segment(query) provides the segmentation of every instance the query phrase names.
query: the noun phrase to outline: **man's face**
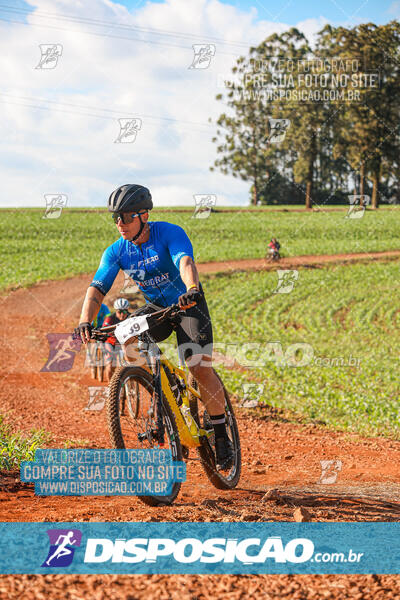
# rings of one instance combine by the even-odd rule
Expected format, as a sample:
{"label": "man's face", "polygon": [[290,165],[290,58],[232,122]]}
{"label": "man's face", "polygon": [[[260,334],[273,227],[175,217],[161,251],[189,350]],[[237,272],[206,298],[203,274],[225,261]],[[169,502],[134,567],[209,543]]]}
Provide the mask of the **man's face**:
{"label": "man's face", "polygon": [[[139,216],[136,216],[132,219],[133,212],[123,212],[124,222],[119,218],[116,224],[119,232],[124,239],[130,240],[137,235],[140,229],[141,225]],[[148,211],[141,213],[141,220],[145,223],[148,221]]]}
{"label": "man's face", "polygon": [[128,315],[129,314],[127,310],[116,310],[116,314],[117,318],[121,321],[126,319]]}

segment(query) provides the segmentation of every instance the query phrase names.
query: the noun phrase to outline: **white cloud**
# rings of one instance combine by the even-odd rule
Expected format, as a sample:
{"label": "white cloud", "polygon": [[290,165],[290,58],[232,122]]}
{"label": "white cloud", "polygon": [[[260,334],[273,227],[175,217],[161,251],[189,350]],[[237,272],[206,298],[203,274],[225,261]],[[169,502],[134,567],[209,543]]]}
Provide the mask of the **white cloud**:
{"label": "white cloud", "polygon": [[296,26],[307,38],[310,42],[313,46],[315,42],[316,35],[328,22],[327,18],[322,17],[307,19],[298,23]]}
{"label": "white cloud", "polygon": [[[250,183],[209,171],[217,153],[211,139],[216,131],[207,118],[215,120],[225,107],[214,99],[219,90],[218,79],[228,78],[236,57],[246,53],[247,44],[256,44],[272,33],[284,31],[287,25],[257,20],[255,10],[244,12],[215,0],[168,0],[163,4],[149,2],[132,14],[124,7],[107,0],[66,1],[58,0],[37,0],[30,2],[36,10],[27,17],[28,25],[0,22],[0,101],[2,116],[0,127],[0,149],[3,167],[0,205],[44,205],[44,193],[67,193],[70,205],[104,205],[111,190],[121,183],[140,182],[151,187],[157,204],[193,204],[193,193],[213,193],[225,204],[248,204]],[[211,41],[207,38],[216,38],[216,54],[207,70],[188,69],[193,57],[192,44]],[[119,130],[117,118],[131,115],[141,117],[142,125],[133,144],[114,144]],[[40,57],[39,44],[62,44],[63,51],[55,69],[35,69]],[[164,30],[164,35],[155,35],[138,30],[116,29],[112,23],[122,23],[129,26]],[[316,19],[304,21],[300,27],[311,36],[325,23]],[[96,19],[109,23],[101,27],[88,24],[84,19]],[[62,16],[73,14],[79,20],[67,21]],[[9,12],[9,19],[22,18]],[[166,32],[181,32],[176,37]],[[58,19],[49,18],[56,13]],[[228,42],[246,44],[240,46]]]}
{"label": "white cloud", "polygon": [[399,18],[400,16],[400,2],[399,0],[395,0],[390,6],[387,12],[397,18]]}

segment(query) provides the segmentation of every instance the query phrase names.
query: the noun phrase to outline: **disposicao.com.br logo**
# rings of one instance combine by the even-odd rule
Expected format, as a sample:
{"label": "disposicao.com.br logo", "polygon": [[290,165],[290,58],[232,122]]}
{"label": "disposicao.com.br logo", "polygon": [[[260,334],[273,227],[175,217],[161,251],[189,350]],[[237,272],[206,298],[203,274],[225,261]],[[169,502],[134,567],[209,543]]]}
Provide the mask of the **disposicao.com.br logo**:
{"label": "disposicao.com.br logo", "polygon": [[[88,537],[84,545],[81,531],[76,529],[53,529],[46,531],[49,537],[50,545],[47,556],[41,567],[68,567],[74,559],[74,552],[82,543],[83,547],[74,565],[79,569],[100,569],[100,572],[123,572],[131,564],[142,565],[141,571],[150,572],[163,572],[166,567],[174,572],[183,568],[183,573],[191,565],[200,573],[207,573],[209,568],[215,569],[215,565],[220,564],[224,571],[235,572],[242,565],[258,566],[265,570],[294,569],[288,565],[298,565],[302,572],[306,563],[322,564],[360,563],[363,553],[357,553],[350,549],[344,552],[337,552],[335,548],[321,547],[316,551],[312,540],[305,537],[290,538],[285,544],[281,536],[240,537],[183,537],[179,539],[173,539],[169,537],[119,537],[111,539],[110,537]],[[122,570],[118,571],[118,564]]]}
{"label": "disposicao.com.br logo", "polygon": [[82,532],[77,529],[51,529],[47,531],[49,539],[50,545],[46,559],[41,566],[44,567],[67,567],[72,563],[74,556],[75,548],[80,546],[82,537]]}
{"label": "disposicao.com.br logo", "polygon": [[264,563],[268,559],[273,559],[277,563],[301,563],[310,560],[314,552],[314,545],[312,541],[306,538],[294,538],[284,545],[280,536],[268,537],[263,543],[261,538],[234,539],[222,538],[210,538],[203,541],[197,538],[183,538],[178,541],[168,538],[154,538],[110,539],[88,538],[84,559],[84,563],[104,563],[108,561],[115,563],[156,563],[159,558],[172,557],[177,563],[231,563],[238,561],[244,564]]}

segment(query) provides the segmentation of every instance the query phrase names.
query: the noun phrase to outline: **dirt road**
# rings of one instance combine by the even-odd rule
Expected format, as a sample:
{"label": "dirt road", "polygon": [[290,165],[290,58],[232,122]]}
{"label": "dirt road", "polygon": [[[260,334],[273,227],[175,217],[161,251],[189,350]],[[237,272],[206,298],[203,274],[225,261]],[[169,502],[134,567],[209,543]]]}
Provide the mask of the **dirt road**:
{"label": "dirt road", "polygon": [[[312,521],[400,521],[400,442],[368,438],[326,430],[316,425],[299,425],[285,421],[284,417],[267,408],[248,410],[237,408],[243,455],[243,470],[239,488],[230,492],[222,492],[210,487],[195,454],[191,453],[187,465],[188,477],[175,504],[164,509],[147,507],[135,498],[35,497],[32,486],[20,483],[16,474],[0,477],[0,520],[6,521],[292,521],[295,507],[307,507]],[[97,385],[84,367],[83,351],[76,356],[73,369],[64,373],[40,373],[48,355],[47,332],[71,332],[78,319],[82,301],[88,282],[88,276],[80,276],[69,280],[39,284],[28,289],[19,289],[0,298],[3,337],[0,385],[0,410],[18,429],[44,428],[53,434],[52,447],[60,447],[68,440],[72,447],[109,447],[104,411],[87,411],[88,387]],[[389,576],[200,576],[3,576],[0,580],[0,597],[49,598],[177,598],[182,599],[229,598],[317,598],[394,598],[400,596],[400,578]],[[343,463],[335,484],[329,485],[318,483],[321,473],[320,460],[338,459]],[[279,490],[275,500],[263,501],[264,493],[272,488]],[[123,281],[119,278],[110,295],[117,295]]]}
{"label": "dirt road", "polygon": [[216,261],[198,264],[199,273],[205,273],[241,271],[249,270],[254,271],[261,270],[294,269],[304,267],[315,268],[331,264],[350,264],[358,262],[367,262],[383,260],[394,260],[400,258],[400,250],[365,253],[354,253],[327,255],[307,255],[281,258],[278,262],[272,262],[268,261],[264,258],[256,259],[245,259],[230,261]]}

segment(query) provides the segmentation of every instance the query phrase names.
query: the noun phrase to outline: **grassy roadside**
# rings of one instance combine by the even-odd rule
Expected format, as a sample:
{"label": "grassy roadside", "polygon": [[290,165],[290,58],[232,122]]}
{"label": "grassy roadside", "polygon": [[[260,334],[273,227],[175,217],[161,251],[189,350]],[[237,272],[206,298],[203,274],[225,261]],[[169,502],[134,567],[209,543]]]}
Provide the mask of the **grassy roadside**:
{"label": "grassy roadside", "polygon": [[[28,432],[17,431],[11,424],[12,419],[11,415],[0,414],[0,470],[11,471],[18,470],[22,461],[33,461],[35,456],[36,449],[47,447],[56,441],[52,433],[43,429],[32,429]],[[78,448],[90,447],[90,440],[77,438],[68,438],[56,447],[65,448]]]}
{"label": "grassy roadside", "polygon": [[[331,428],[400,439],[400,411],[398,377],[400,349],[400,302],[398,298],[398,262],[333,267],[315,270],[302,270],[292,292],[287,294],[273,293],[277,285],[277,274],[272,272],[234,274],[202,277],[214,326],[215,342],[230,345],[225,347],[226,353],[248,368],[248,373],[233,371],[223,367],[217,367],[231,391],[243,397],[243,384],[255,381],[264,386],[259,400],[275,407],[303,415],[306,421],[321,421]],[[289,366],[293,351],[298,343],[307,344],[305,353],[297,352],[295,360],[304,359],[305,366]]]}
{"label": "grassy roadside", "polygon": [[[208,219],[192,219],[192,212],[176,213],[160,209],[152,212],[152,220],[165,220],[180,225],[185,229],[193,243],[196,261],[203,262],[228,259],[257,258],[265,256],[267,240],[274,235],[282,242],[282,255],[289,256],[308,254],[329,254],[351,252],[381,251],[400,248],[400,241],[398,233],[398,210],[368,211],[362,219],[345,219],[346,209],[341,212],[320,212],[310,213],[265,211],[261,212],[245,212],[238,210],[234,212],[212,214]],[[117,239],[117,232],[107,212],[96,209],[86,212],[81,209],[66,209],[59,219],[43,219],[43,209],[16,209],[12,211],[3,210],[0,222],[0,290],[15,287],[27,286],[43,280],[61,279],[95,271],[105,248]]]}
{"label": "grassy roadside", "polygon": [[31,430],[27,435],[14,430],[5,420],[4,416],[0,414],[0,469],[7,470],[17,469],[22,461],[34,460],[35,452],[37,448],[41,448],[51,440],[51,434],[42,429],[36,430]]}

